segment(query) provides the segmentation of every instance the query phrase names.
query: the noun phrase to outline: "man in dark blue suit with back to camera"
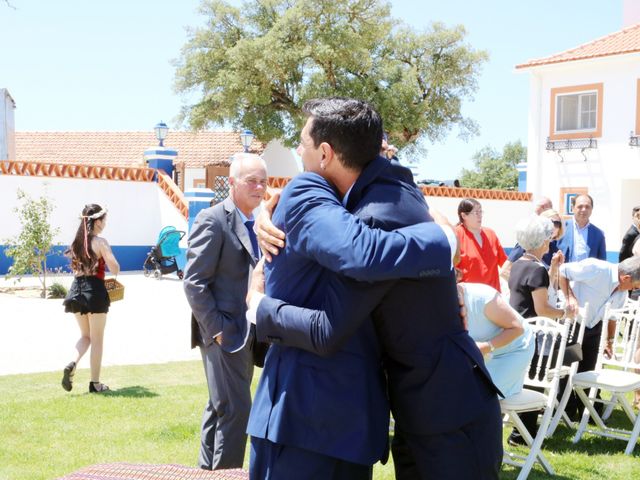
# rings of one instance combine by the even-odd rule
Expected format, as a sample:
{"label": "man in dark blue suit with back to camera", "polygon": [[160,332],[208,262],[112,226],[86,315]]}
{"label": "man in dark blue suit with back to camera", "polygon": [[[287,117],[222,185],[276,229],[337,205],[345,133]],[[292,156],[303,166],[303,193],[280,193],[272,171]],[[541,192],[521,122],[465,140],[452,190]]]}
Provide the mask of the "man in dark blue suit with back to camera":
{"label": "man in dark blue suit with back to camera", "polygon": [[[286,247],[265,270],[267,298],[258,299],[257,337],[272,342],[250,416],[248,432],[251,436],[251,479],[369,479],[372,465],[387,455],[389,411],[382,368],[383,347],[396,426],[394,457],[399,478],[496,479],[502,454],[500,413],[496,393],[477,347],[464,330],[460,320],[454,275],[451,268],[451,241],[443,229],[433,223],[422,195],[414,186],[409,170],[378,157],[382,136],[381,118],[364,102],[345,99],[327,99],[308,102],[304,109],[308,116],[298,149],[308,172],[295,178],[285,189],[272,220],[286,235]],[[405,256],[391,260],[383,236],[359,240],[371,233],[345,212],[349,211],[372,227],[390,230],[414,224],[400,231],[409,244]],[[359,283],[331,272],[335,271],[377,284]],[[416,242],[427,242],[424,252],[411,253]],[[415,280],[394,281],[389,279],[412,276]],[[416,228],[426,229],[411,241]]]}

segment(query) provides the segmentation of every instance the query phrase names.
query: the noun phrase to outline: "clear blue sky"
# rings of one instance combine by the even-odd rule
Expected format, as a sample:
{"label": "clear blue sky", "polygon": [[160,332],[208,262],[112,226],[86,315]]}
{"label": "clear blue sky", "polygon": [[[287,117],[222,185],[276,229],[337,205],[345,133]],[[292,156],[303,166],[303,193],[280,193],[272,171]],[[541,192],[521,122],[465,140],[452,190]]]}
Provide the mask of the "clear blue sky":
{"label": "clear blue sky", "polygon": [[[9,0],[17,9],[10,9],[0,0],[0,86],[8,89],[17,103],[15,128],[19,131],[110,131],[149,130],[162,118],[174,129],[182,100],[173,90],[174,70],[170,60],[177,58],[187,37],[185,27],[202,25],[203,19],[196,11],[200,2],[196,0],[114,0],[107,2],[84,0]],[[480,134],[466,142],[460,140],[455,129],[443,143],[429,146],[428,156],[420,162],[421,177],[454,179],[463,167],[471,168],[473,153],[488,145],[500,150],[505,143],[519,139],[526,144],[529,79],[526,73],[515,73],[514,66],[529,59],[549,55],[619,30],[622,25],[622,0],[540,0],[534,1],[496,0],[396,0],[391,2],[393,16],[418,28],[424,28],[432,21],[464,25],[468,33],[467,41],[475,48],[488,51],[490,58],[483,68],[475,99],[464,104],[463,113],[480,123]]]}

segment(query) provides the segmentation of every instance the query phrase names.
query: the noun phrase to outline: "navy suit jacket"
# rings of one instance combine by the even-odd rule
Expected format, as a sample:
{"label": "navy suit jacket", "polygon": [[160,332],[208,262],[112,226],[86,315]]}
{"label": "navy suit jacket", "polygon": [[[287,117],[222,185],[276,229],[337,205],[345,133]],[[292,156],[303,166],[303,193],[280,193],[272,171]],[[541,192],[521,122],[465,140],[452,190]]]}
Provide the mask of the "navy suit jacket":
{"label": "navy suit jacket", "polygon": [[[606,261],[606,246],[605,237],[603,231],[591,223],[588,226],[588,232],[587,245],[589,249],[589,257],[604,260]],[[562,251],[567,262],[573,261],[571,257],[573,252],[574,238],[574,223],[573,219],[570,219],[565,222],[565,234],[558,242],[558,249]]]}
{"label": "navy suit jacket", "polygon": [[[327,288],[335,270],[357,278],[376,281],[400,277],[451,276],[451,254],[448,242],[441,228],[432,222],[412,226],[396,233],[365,229],[361,220],[381,219],[379,226],[392,227],[431,221],[423,197],[413,184],[409,171],[378,157],[362,173],[349,194],[349,208],[356,216],[350,215],[341,205],[333,188],[321,176],[311,173],[299,175],[284,189],[272,221],[287,234],[285,247],[265,270],[267,295],[313,309],[319,309],[330,292]],[[265,335],[257,324],[258,336],[273,342],[268,352],[263,373],[255,396],[248,427],[250,435],[286,445],[290,445],[360,464],[370,465],[387,455],[389,409],[381,363],[381,354],[373,322],[362,322],[331,356],[326,357],[279,343],[277,336]],[[394,247],[406,243],[399,250]]]}
{"label": "navy suit jacket", "polygon": [[[264,297],[258,310],[257,327],[258,337],[266,338],[332,358],[349,344],[352,335],[369,326],[369,315],[373,314],[374,323],[383,352],[388,377],[391,406],[398,429],[416,434],[430,435],[453,431],[485,415],[490,402],[497,402],[496,395],[500,393],[493,384],[487,371],[481,354],[474,342],[464,329],[460,319],[454,273],[438,278],[379,282],[375,284],[357,282],[335,274],[330,276],[321,310],[297,307],[274,297]],[[409,201],[403,203],[403,215],[388,219],[384,216],[385,202],[372,202],[364,208],[370,216],[373,225],[391,227],[415,210],[416,205]],[[351,192],[348,206],[358,202],[357,193]]]}
{"label": "navy suit jacket", "polygon": [[640,232],[636,226],[632,224],[628,230],[625,234],[622,240],[619,255],[618,261],[621,262],[628,258],[632,256],[632,250],[636,240],[640,233]]}

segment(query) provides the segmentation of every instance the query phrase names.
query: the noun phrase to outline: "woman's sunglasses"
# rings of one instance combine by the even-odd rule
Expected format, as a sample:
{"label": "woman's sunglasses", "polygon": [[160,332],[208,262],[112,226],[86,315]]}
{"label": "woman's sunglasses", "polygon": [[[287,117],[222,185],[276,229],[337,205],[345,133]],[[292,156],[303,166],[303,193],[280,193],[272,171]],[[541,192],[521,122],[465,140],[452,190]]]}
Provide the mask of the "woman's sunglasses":
{"label": "woman's sunglasses", "polygon": [[553,220],[552,222],[554,227],[560,228],[562,226],[562,222],[558,220]]}

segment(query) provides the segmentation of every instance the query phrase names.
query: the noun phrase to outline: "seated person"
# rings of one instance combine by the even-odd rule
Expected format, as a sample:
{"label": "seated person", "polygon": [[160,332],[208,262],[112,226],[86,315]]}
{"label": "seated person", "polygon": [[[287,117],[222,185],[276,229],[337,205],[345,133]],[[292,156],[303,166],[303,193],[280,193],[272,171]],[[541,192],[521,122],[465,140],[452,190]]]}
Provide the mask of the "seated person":
{"label": "seated person", "polygon": [[483,284],[465,283],[460,283],[459,287],[462,291],[467,314],[468,331],[485,357],[485,364],[494,383],[503,394],[505,398],[519,393],[523,387],[524,377],[534,353],[535,344],[532,340],[532,331],[521,316],[512,308],[494,288]]}
{"label": "seated person", "polygon": [[[564,235],[564,224],[558,212],[551,209],[549,209],[542,212],[540,216],[551,220],[553,224],[554,228],[548,251],[540,258],[547,268],[549,268],[551,264],[551,260],[553,256],[558,250],[557,243]],[[520,258],[526,252],[518,242],[515,246],[511,251],[507,259],[500,270],[500,276],[508,282],[512,264]]]}

